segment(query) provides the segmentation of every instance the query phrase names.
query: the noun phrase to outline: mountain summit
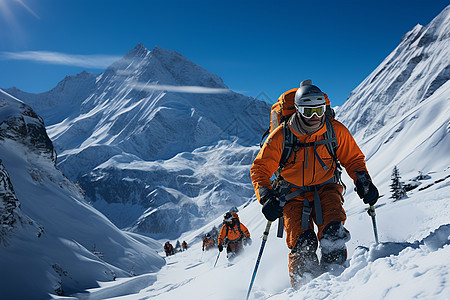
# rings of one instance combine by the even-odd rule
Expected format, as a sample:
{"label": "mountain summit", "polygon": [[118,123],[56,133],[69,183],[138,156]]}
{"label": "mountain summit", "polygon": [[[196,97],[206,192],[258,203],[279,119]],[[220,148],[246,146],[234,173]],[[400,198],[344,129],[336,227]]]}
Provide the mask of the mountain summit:
{"label": "mountain summit", "polygon": [[128,77],[132,77],[142,83],[155,83],[167,85],[184,86],[197,86],[228,89],[219,76],[209,72],[186,58],[182,55],[175,51],[168,50],[157,46],[150,51],[143,44],[138,44],[131,50],[120,60],[114,63],[106,70],[105,74],[109,74],[122,75]]}

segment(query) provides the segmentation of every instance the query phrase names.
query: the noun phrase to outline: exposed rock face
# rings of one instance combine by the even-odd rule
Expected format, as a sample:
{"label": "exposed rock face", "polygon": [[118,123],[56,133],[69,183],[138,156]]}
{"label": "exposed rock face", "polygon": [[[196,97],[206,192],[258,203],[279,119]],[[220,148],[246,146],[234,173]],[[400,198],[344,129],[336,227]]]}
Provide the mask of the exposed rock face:
{"label": "exposed rock face", "polygon": [[45,128],[43,119],[34,112],[32,108],[19,100],[12,102],[9,95],[0,90],[0,109],[2,109],[2,115],[10,113],[9,117],[0,121],[0,140],[8,139],[17,141],[29,147],[31,151],[50,159],[56,164],[56,153],[52,143],[48,136]]}
{"label": "exposed rock face", "polygon": [[19,208],[20,204],[16,196],[8,174],[5,167],[0,160],[0,227],[0,242],[6,245],[8,237],[10,233],[13,229],[18,218],[15,213],[16,208]]}

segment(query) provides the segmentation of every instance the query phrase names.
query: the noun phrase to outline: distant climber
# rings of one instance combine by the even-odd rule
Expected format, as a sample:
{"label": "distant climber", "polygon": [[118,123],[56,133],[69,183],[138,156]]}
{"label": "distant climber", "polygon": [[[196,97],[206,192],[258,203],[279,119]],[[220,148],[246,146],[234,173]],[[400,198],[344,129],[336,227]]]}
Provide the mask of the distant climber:
{"label": "distant climber", "polygon": [[182,244],[182,250],[184,251],[188,249],[188,246],[186,241],[183,241]]}
{"label": "distant climber", "polygon": [[215,242],[212,236],[208,233],[206,233],[203,239],[202,250],[203,251],[208,250],[214,247],[215,247]]}
{"label": "distant climber", "polygon": [[226,212],[224,215],[223,225],[220,232],[218,239],[218,248],[219,252],[223,251],[224,245],[226,246],[228,259],[231,260],[238,254],[240,253],[243,248],[243,244],[246,245],[251,245],[252,240],[251,240],[249,231],[240,221],[237,213]]}
{"label": "distant climber", "polygon": [[171,255],[175,254],[175,251],[173,245],[168,241],[167,241],[164,246],[164,250],[165,250],[166,257]]}
{"label": "distant climber", "polygon": [[180,252],[182,251],[181,244],[179,240],[177,240],[175,247],[175,253]]}

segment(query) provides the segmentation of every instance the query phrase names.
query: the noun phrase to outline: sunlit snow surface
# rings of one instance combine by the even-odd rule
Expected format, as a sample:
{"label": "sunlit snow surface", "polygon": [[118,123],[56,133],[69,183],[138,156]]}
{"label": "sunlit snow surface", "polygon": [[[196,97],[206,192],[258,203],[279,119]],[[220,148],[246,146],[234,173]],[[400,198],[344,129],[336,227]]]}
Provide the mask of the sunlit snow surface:
{"label": "sunlit snow surface", "polygon": [[[276,225],[273,225],[265,248],[250,299],[386,299],[447,299],[450,295],[450,276],[448,264],[450,260],[450,224],[440,225],[444,222],[449,223],[447,206],[450,189],[448,182],[413,195],[407,199],[377,208],[377,221],[379,226],[380,244],[375,244],[370,217],[363,210],[364,206],[360,203],[361,212],[349,217],[347,228],[351,231],[353,238],[349,246],[348,267],[344,270],[324,274],[304,285],[300,290],[296,291],[290,288],[287,266],[287,248],[284,240],[276,237]],[[240,211],[241,221],[249,227],[254,243],[229,266],[225,251],[221,253],[215,268],[213,266],[218,254],[217,249],[202,253],[200,241],[192,242],[188,250],[166,258],[167,264],[159,272],[134,278],[120,279],[115,283],[108,282],[84,294],[76,294],[77,299],[175,299],[181,297],[188,299],[245,299],[260,245],[260,238],[265,226],[265,221],[259,211],[259,204],[255,202]],[[197,231],[186,234],[180,240],[192,241],[199,234],[210,228],[211,224]],[[429,200],[423,202],[423,196]]]}

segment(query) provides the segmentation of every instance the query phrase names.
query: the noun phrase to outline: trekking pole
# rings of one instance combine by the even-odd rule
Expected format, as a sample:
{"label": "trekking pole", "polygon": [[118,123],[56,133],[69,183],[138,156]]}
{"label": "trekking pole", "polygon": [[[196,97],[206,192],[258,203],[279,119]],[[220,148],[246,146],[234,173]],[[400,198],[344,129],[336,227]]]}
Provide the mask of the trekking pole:
{"label": "trekking pole", "polygon": [[264,232],[263,233],[262,241],[259,253],[257,259],[252,277],[248,291],[246,299],[247,300],[249,299],[249,294],[250,296],[251,291],[256,275],[264,248],[267,240],[272,221],[267,221],[267,224]]}
{"label": "trekking pole", "polygon": [[375,208],[372,204],[367,211],[367,212],[372,219],[372,223],[374,232],[375,240],[378,245],[379,242],[377,228],[375,216],[376,216],[375,209]]}
{"label": "trekking pole", "polygon": [[[284,218],[282,217],[281,216],[278,220],[278,225],[277,236],[278,238],[282,238],[283,237],[284,225]],[[286,201],[285,195],[283,195],[279,197],[280,205],[280,207],[284,207],[285,204],[287,200]]]}
{"label": "trekking pole", "polygon": [[213,269],[214,268],[215,268],[216,265],[218,260],[221,253],[220,250],[215,261]]}

